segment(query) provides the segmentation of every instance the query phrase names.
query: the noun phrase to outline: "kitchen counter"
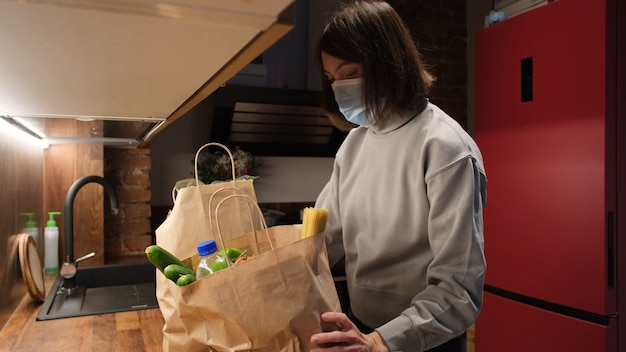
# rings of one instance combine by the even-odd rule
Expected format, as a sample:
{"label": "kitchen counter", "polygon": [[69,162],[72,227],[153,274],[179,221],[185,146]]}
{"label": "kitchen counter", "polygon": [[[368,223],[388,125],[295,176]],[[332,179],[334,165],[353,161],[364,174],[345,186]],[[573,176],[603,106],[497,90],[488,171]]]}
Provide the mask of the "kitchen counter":
{"label": "kitchen counter", "polygon": [[[150,309],[117,313],[50,320],[44,321],[35,321],[42,304],[34,301],[29,295],[25,295],[20,304],[0,332],[0,351],[71,351],[162,351],[162,330],[164,321],[159,309]],[[55,276],[45,276],[47,289],[51,286]]]}
{"label": "kitchen counter", "polygon": [[[61,319],[42,321],[35,321],[42,304],[34,301],[27,293],[0,333],[0,351],[20,352],[25,351],[62,351],[66,352],[79,351],[162,351],[162,331],[164,320],[159,309],[153,309]],[[474,324],[468,330],[468,352],[474,352]],[[46,287],[49,288],[55,276],[45,276]]]}

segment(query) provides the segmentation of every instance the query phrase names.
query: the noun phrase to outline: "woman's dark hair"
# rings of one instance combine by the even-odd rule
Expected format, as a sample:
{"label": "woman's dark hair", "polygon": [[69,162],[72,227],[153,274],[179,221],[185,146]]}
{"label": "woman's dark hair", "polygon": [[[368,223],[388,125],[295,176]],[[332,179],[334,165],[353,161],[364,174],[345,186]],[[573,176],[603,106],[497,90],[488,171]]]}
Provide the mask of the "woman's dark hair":
{"label": "woman's dark hair", "polygon": [[[349,62],[361,63],[363,67],[363,98],[368,117],[372,120],[377,117],[382,119],[390,113],[402,113],[416,106],[429,92],[434,80],[422,58],[409,31],[396,11],[387,2],[374,0],[358,0],[344,6],[329,19],[322,30],[317,47],[317,58],[321,67],[321,51]],[[345,132],[355,126],[346,120],[340,112],[334,98],[330,82],[322,70],[322,106],[335,126]]]}

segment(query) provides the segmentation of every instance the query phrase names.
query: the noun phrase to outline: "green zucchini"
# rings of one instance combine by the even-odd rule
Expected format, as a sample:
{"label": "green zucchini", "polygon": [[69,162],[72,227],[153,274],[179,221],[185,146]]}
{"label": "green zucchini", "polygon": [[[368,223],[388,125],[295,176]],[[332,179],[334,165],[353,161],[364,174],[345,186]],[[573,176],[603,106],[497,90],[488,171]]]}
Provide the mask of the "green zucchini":
{"label": "green zucchini", "polygon": [[184,265],[175,264],[171,264],[165,267],[163,272],[166,277],[171,280],[175,282],[181,277],[185,275],[194,275],[195,277],[195,273],[188,267]]}
{"label": "green zucchini", "polygon": [[176,284],[179,286],[184,286],[188,285],[192,283],[196,280],[195,274],[186,274],[181,276],[176,280]]}
{"label": "green zucchini", "polygon": [[162,272],[164,272],[165,267],[171,264],[176,264],[185,267],[189,268],[186,264],[169,252],[163,248],[157,245],[151,245],[145,248],[145,252],[149,260],[156,268]]}

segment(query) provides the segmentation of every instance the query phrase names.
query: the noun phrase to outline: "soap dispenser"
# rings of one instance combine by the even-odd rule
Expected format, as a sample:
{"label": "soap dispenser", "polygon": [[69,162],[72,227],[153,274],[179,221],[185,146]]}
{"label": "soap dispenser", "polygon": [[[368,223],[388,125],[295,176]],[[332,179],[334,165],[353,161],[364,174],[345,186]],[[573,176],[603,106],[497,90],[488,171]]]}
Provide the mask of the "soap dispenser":
{"label": "soap dispenser", "polygon": [[45,228],[44,231],[45,253],[44,258],[45,265],[44,272],[46,274],[57,274],[59,271],[59,256],[58,252],[59,230],[55,221],[54,216],[62,214],[59,212],[49,212],[49,219]]}
{"label": "soap dispenser", "polygon": [[26,212],[21,214],[22,215],[27,217],[27,220],[23,229],[23,233],[25,233],[31,235],[35,242],[38,248],[41,248],[41,245],[39,235],[39,229],[35,220],[34,221],[34,216],[35,214],[31,212]]}

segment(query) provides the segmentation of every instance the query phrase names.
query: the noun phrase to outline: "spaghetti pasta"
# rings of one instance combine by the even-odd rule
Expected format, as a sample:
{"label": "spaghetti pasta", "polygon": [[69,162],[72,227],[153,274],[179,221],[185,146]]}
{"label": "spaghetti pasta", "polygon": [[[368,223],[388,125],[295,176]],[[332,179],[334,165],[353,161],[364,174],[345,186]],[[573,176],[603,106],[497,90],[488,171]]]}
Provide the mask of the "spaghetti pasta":
{"label": "spaghetti pasta", "polygon": [[328,208],[316,208],[308,207],[304,209],[303,213],[302,234],[302,238],[308,237],[324,231],[328,217]]}

